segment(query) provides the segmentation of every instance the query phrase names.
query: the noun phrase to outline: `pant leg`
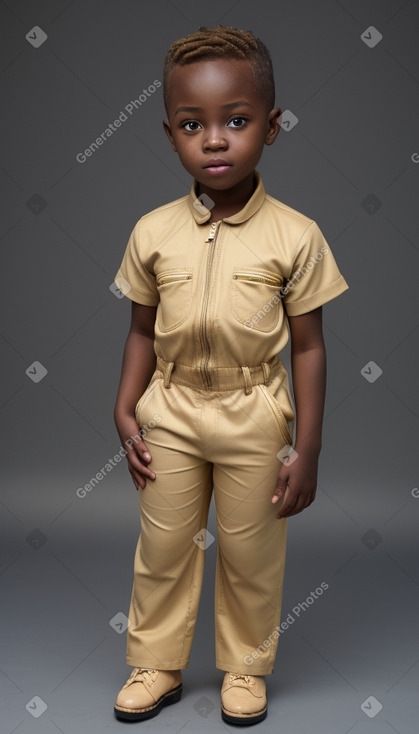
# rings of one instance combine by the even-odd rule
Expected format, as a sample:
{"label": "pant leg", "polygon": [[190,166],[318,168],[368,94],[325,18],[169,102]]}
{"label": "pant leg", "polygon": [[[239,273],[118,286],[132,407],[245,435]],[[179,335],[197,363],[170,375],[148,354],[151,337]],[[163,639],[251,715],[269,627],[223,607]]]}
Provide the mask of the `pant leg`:
{"label": "pant leg", "polygon": [[215,462],[213,475],[218,537],[215,598],[216,664],[218,669],[245,674],[264,675],[272,673],[278,642],[285,566],[287,531],[287,518],[277,519],[275,515],[282,502],[272,504],[271,499],[281,465],[276,453],[285,445],[283,421],[278,419],[262,386],[254,386],[251,394],[247,395],[241,390],[230,392],[213,402],[212,410],[217,413],[218,424],[217,441],[212,444],[211,459]]}
{"label": "pant leg", "polygon": [[151,467],[156,474],[155,481],[148,479],[145,489],[138,489],[141,515],[141,530],[135,555],[134,575],[127,633],[126,661],[128,665],[150,667],[163,670],[179,669],[188,667],[202,585],[206,552],[195,543],[193,538],[202,528],[206,528],[212,491],[212,466],[200,455],[200,403],[193,390],[172,383],[170,389],[165,389],[161,378],[146,400],[141,402],[139,425],[147,431],[147,424],[154,425],[143,437],[152,457]]}

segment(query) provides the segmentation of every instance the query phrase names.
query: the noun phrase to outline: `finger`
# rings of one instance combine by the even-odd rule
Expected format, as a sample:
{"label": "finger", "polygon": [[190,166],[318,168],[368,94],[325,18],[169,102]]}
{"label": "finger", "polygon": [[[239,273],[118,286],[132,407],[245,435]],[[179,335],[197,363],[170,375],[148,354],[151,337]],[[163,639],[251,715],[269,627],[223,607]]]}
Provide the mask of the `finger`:
{"label": "finger", "polygon": [[127,446],[127,453],[132,452],[136,455],[140,455],[147,463],[152,459],[151,455],[145,442],[142,437],[142,433],[137,433],[130,436],[130,438],[125,442]]}
{"label": "finger", "polygon": [[145,489],[146,484],[146,480],[142,478],[135,472],[130,469],[130,473],[134,484],[137,491],[140,489]]}
{"label": "finger", "polygon": [[272,503],[276,503],[284,494],[286,492],[287,484],[287,477],[283,477],[279,476],[277,482],[277,484],[273,492],[272,499],[271,498]]}
{"label": "finger", "polygon": [[139,447],[135,451],[140,455],[142,459],[148,463],[151,461],[151,455],[146,446],[143,448]]}
{"label": "finger", "polygon": [[147,484],[147,477],[139,471],[134,469],[130,466],[129,467],[130,473],[137,490],[141,488],[141,489],[145,489],[145,488]]}
{"label": "finger", "polygon": [[[305,495],[302,493],[299,494],[298,499],[294,507],[291,511],[287,512],[287,517],[289,517],[298,514],[308,507],[315,499],[315,491],[309,495]],[[281,513],[283,509],[281,506]]]}
{"label": "finger", "polygon": [[147,480],[140,474],[136,472],[133,472],[132,475],[133,480],[136,487],[137,491],[140,489],[144,490],[147,484]]}
{"label": "finger", "polygon": [[[139,446],[135,449],[128,450],[127,454],[127,458],[130,465],[134,470],[141,473],[146,475],[152,479],[156,476],[153,470],[146,466],[146,462],[148,464],[152,457],[143,443],[144,449]],[[147,459],[147,454],[150,458],[150,459]]]}
{"label": "finger", "polygon": [[138,465],[132,466],[132,473],[142,481],[146,481],[147,478],[153,480],[156,478],[156,474],[150,469],[146,467],[139,462]]}
{"label": "finger", "polygon": [[280,519],[288,516],[293,512],[297,504],[299,498],[299,494],[294,494],[292,488],[288,485],[286,491],[284,495],[284,501],[280,509],[276,514],[276,518]]}

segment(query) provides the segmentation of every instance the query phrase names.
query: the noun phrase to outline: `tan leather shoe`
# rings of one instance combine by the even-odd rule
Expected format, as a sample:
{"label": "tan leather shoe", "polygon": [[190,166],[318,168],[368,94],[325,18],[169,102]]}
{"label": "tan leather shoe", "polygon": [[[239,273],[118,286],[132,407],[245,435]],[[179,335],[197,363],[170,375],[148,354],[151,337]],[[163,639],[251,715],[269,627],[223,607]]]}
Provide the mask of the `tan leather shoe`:
{"label": "tan leather shoe", "polygon": [[180,700],[182,691],[182,685],[181,670],[170,671],[141,668],[136,667],[118,694],[114,708],[117,718],[128,720],[141,720],[153,717],[158,714],[163,706],[172,704]]}
{"label": "tan leather shoe", "polygon": [[227,672],[224,677],[221,692],[221,700],[222,704],[221,711],[223,720],[229,723],[244,725],[248,725],[260,722],[266,718],[267,714],[266,683],[263,676],[257,676],[238,674]]}

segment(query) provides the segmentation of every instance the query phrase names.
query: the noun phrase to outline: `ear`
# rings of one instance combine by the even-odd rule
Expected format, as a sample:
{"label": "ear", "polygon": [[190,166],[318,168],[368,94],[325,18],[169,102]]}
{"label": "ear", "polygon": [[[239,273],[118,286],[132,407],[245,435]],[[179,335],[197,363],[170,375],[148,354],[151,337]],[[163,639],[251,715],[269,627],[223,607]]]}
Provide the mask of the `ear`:
{"label": "ear", "polygon": [[270,112],[268,116],[267,123],[267,132],[265,138],[265,144],[270,145],[274,142],[280,130],[280,125],[277,119],[281,116],[282,112],[279,107],[274,107]]}
{"label": "ear", "polygon": [[164,118],[163,122],[163,126],[166,133],[168,137],[172,147],[175,152],[177,152],[177,150],[174,139],[172,134],[170,125],[168,120]]}

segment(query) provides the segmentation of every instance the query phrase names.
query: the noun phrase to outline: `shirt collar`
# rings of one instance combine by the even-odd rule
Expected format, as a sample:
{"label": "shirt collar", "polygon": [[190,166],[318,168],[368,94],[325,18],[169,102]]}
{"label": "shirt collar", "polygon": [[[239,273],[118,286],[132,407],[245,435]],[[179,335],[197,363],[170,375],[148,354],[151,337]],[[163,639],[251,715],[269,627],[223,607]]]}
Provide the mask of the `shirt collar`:
{"label": "shirt collar", "polygon": [[[240,211],[229,217],[223,219],[222,221],[233,224],[238,224],[244,222],[259,210],[265,198],[265,190],[260,173],[254,168],[254,174],[256,182],[256,187],[252,195],[244,206]],[[196,192],[197,180],[193,179],[188,198],[188,203],[190,211],[196,222],[200,224],[207,222],[211,215],[211,211],[197,198]]]}

